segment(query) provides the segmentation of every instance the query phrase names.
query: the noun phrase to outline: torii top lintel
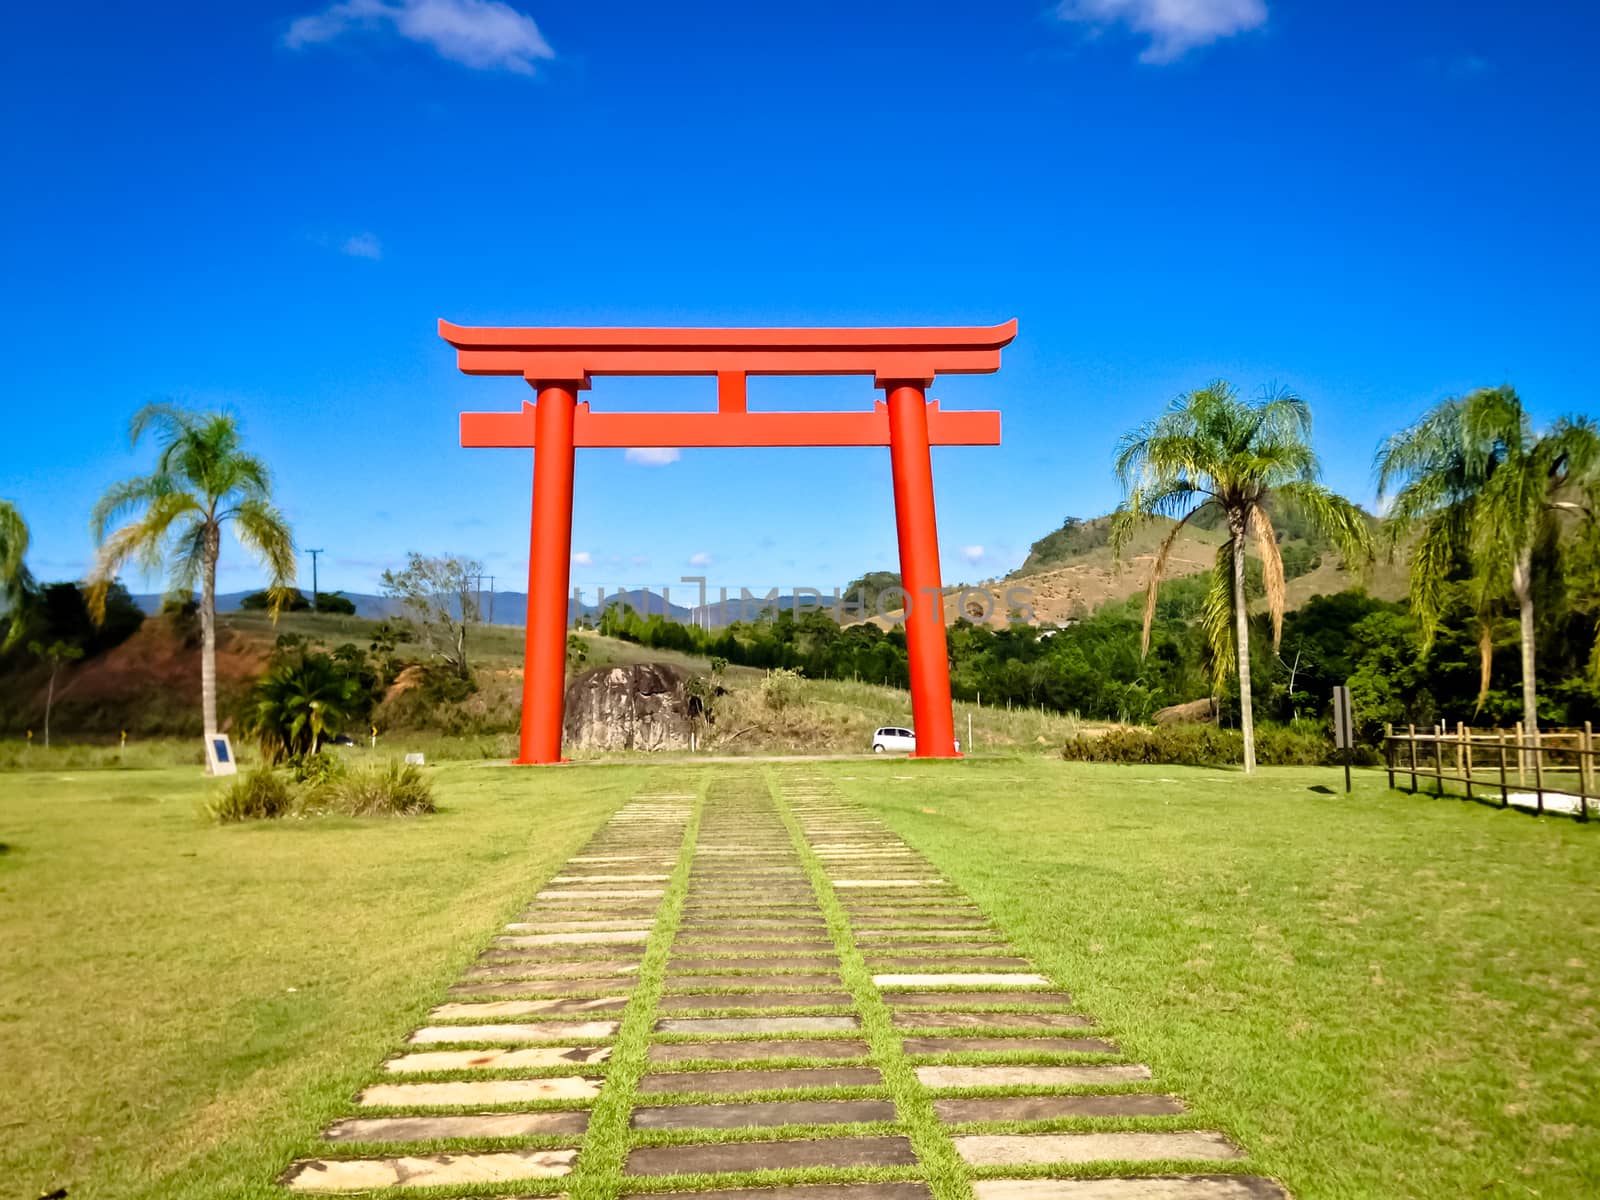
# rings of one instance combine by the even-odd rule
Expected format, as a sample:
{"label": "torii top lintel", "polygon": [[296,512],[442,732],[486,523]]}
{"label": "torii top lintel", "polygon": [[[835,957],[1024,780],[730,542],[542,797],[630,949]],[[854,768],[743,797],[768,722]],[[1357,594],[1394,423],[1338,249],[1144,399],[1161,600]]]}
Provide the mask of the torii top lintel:
{"label": "torii top lintel", "polygon": [[[561,387],[573,392],[589,387],[592,376],[715,376],[718,380],[718,410],[713,413],[595,413],[586,403],[577,405],[573,444],[578,447],[841,445],[889,445],[888,417],[882,401],[870,412],[804,413],[747,412],[744,382],[749,375],[871,375],[877,388],[928,387],[938,374],[990,374],[1000,369],[1000,351],[1016,337],[1016,319],[996,326],[879,328],[591,328],[466,327],[439,320],[440,336],[457,350],[459,368],[466,374],[523,376],[534,388]],[[461,445],[468,447],[534,446],[534,405],[525,403],[521,413],[461,413]],[[998,412],[942,412],[936,401],[928,405],[929,445],[992,445],[1000,443]]]}

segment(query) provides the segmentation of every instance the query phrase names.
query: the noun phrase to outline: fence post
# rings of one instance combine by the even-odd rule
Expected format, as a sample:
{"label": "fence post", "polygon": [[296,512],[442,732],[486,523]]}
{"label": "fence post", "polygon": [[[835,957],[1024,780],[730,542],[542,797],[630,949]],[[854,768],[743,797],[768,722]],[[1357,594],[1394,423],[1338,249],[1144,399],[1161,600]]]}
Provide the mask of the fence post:
{"label": "fence post", "polygon": [[1514,727],[1518,751],[1517,760],[1517,776],[1519,787],[1526,787],[1526,753],[1523,723],[1519,720]]}
{"label": "fence post", "polygon": [[1496,731],[1497,735],[1499,756],[1499,772],[1501,799],[1501,808],[1508,807],[1507,767],[1506,760],[1506,738],[1505,731],[1497,727]]}
{"label": "fence post", "polygon": [[1532,756],[1537,796],[1537,810],[1542,816],[1545,810],[1544,805],[1542,762],[1542,750],[1539,726],[1535,723],[1531,730]]}
{"label": "fence post", "polygon": [[1410,790],[1413,795],[1418,791],[1418,771],[1416,733],[1416,727],[1411,723],[1408,727],[1408,735],[1410,766]]}
{"label": "fence post", "polygon": [[1457,755],[1458,773],[1464,783],[1466,798],[1470,801],[1473,797],[1471,772],[1470,745],[1464,723],[1458,721],[1457,733],[1458,737]]}
{"label": "fence post", "polygon": [[1593,741],[1592,722],[1586,720],[1582,734],[1581,749],[1579,757],[1580,793],[1580,820],[1588,821],[1587,799],[1593,787],[1594,777]]}
{"label": "fence post", "polygon": [[1384,729],[1384,739],[1385,759],[1388,777],[1388,785],[1390,790],[1394,790],[1395,782],[1393,747],[1393,724],[1386,722]]}
{"label": "fence post", "polygon": [[1441,797],[1443,793],[1442,743],[1443,739],[1442,730],[1444,726],[1440,725],[1436,730],[1432,738],[1435,752],[1434,756],[1435,760],[1436,797]]}

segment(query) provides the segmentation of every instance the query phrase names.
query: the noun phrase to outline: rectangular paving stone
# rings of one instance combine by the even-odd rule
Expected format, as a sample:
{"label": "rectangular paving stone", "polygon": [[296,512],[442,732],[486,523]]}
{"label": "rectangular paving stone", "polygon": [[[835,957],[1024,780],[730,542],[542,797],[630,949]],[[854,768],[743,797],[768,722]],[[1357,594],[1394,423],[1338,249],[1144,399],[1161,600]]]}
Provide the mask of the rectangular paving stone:
{"label": "rectangular paving stone", "polygon": [[848,994],[840,992],[749,993],[731,994],[699,993],[671,994],[662,996],[658,1004],[659,1011],[679,1011],[705,1009],[753,1009],[804,1006],[832,1006],[849,1005],[852,999]]}
{"label": "rectangular paving stone", "polygon": [[989,1065],[973,1066],[924,1066],[913,1068],[919,1081],[929,1088],[946,1088],[1095,1085],[1147,1080],[1153,1077],[1150,1068],[1143,1064],[1082,1064],[1062,1066]]}
{"label": "rectangular paving stone", "polygon": [[1178,1115],[1188,1111],[1182,1101],[1175,1096],[1145,1093],[1099,1094],[1066,1094],[1051,1095],[937,1099],[932,1103],[940,1119],[950,1124],[1013,1121],[1037,1121],[1086,1117],[1138,1117]]}
{"label": "rectangular paving stone", "polygon": [[[633,1193],[628,1200],[930,1200],[931,1194],[926,1184],[918,1182],[896,1182],[871,1184],[797,1185],[772,1188],[746,1189],[726,1189],[708,1192]],[[1218,1200],[1234,1200],[1229,1196]]]}
{"label": "rectangular paving stone", "polygon": [[291,1165],[281,1181],[293,1192],[333,1192],[366,1191],[401,1185],[410,1187],[449,1186],[489,1182],[506,1182],[563,1176],[570,1172],[577,1150],[511,1150],[363,1159],[323,1159],[301,1160]]}
{"label": "rectangular paving stone", "polygon": [[638,930],[641,923],[635,919],[609,919],[586,921],[555,920],[547,918],[538,920],[520,920],[506,924],[503,928],[507,931],[522,934],[563,933],[588,933],[623,930]]}
{"label": "rectangular paving stone", "polygon": [[916,1161],[909,1139],[901,1136],[883,1136],[744,1143],[727,1143],[634,1149],[628,1156],[624,1172],[632,1176],[739,1172],[814,1167],[913,1166]]}
{"label": "rectangular paving stone", "polygon": [[383,1068],[392,1073],[408,1073],[472,1069],[491,1070],[521,1070],[603,1062],[610,1058],[611,1050],[607,1047],[541,1047],[509,1050],[495,1049],[432,1051],[405,1054],[386,1061]]}
{"label": "rectangular paving stone", "polygon": [[669,867],[675,864],[675,859],[648,854],[582,854],[569,859],[569,863],[598,864],[623,863],[632,863],[636,862],[653,863]]}
{"label": "rectangular paving stone", "polygon": [[1002,1053],[1087,1053],[1114,1054],[1120,1052],[1114,1043],[1101,1038],[1031,1038],[1009,1037],[916,1037],[902,1039],[905,1053],[918,1055],[973,1052]]}
{"label": "rectangular paving stone", "polygon": [[670,879],[670,875],[662,873],[620,874],[563,874],[552,878],[550,882],[556,884],[627,883],[642,882],[664,882]]}
{"label": "rectangular paving stone", "polygon": [[919,888],[943,886],[944,881],[930,878],[867,878],[863,879],[836,879],[830,881],[833,887],[854,889],[865,888]]}
{"label": "rectangular paving stone", "polygon": [[889,948],[911,941],[944,942],[974,941],[986,937],[1002,940],[998,933],[989,934],[984,931],[971,929],[951,929],[904,928],[900,929],[885,929],[855,930],[855,935],[859,941]]}
{"label": "rectangular paving stone", "polygon": [[761,966],[775,968],[837,967],[837,956],[833,954],[808,954],[801,955],[722,957],[713,958],[692,956],[670,959],[668,966],[669,972],[680,971],[716,971],[738,969],[748,966]]}
{"label": "rectangular paving stone", "polygon": [[775,974],[769,973],[742,975],[669,975],[667,980],[668,986],[710,988],[814,988],[839,987],[841,983],[839,974]]}
{"label": "rectangular paving stone", "polygon": [[853,1058],[869,1056],[870,1049],[866,1042],[852,1039],[773,1039],[723,1042],[659,1043],[650,1045],[647,1053],[648,1061],[664,1063],[709,1060],[737,1062],[779,1058]]}
{"label": "rectangular paving stone", "polygon": [[1091,1179],[978,1180],[972,1184],[976,1200],[1290,1200],[1289,1193],[1278,1183],[1261,1176],[1230,1175],[1194,1175]]}
{"label": "rectangular paving stone", "polygon": [[498,938],[498,942],[506,945],[531,946],[584,945],[642,943],[649,941],[650,930],[634,928],[625,930],[575,931],[522,935]]}
{"label": "rectangular paving stone", "polygon": [[375,1084],[363,1089],[356,1098],[357,1104],[363,1106],[409,1107],[428,1106],[475,1106],[524,1103],[530,1101],[591,1099],[599,1093],[602,1079],[570,1076],[544,1079],[504,1079],[424,1083]]}
{"label": "rectangular paving stone", "polygon": [[889,992],[882,998],[892,1007],[942,1007],[953,1008],[1004,1005],[1061,1005],[1070,1003],[1070,996],[1060,992],[945,992],[905,993]]}
{"label": "rectangular paving stone", "polygon": [[1137,1161],[1169,1160],[1230,1160],[1244,1157],[1239,1148],[1221,1133],[1211,1131],[1131,1132],[1112,1132],[996,1135],[964,1135],[953,1138],[958,1154],[973,1166],[996,1167],[1066,1163],[1079,1164],[1110,1160]]}
{"label": "rectangular paving stone", "polygon": [[952,1012],[913,1009],[891,1014],[891,1024],[903,1028],[1001,1029],[1033,1029],[1044,1030],[1086,1028],[1093,1025],[1091,1018],[1075,1013],[1043,1012]]}
{"label": "rectangular paving stone", "polygon": [[761,939],[720,940],[714,937],[690,938],[680,936],[674,943],[682,950],[699,954],[770,952],[777,954],[830,950],[834,949],[832,941],[812,940],[786,940]]}
{"label": "rectangular paving stone", "polygon": [[609,996],[596,998],[567,998],[448,1003],[437,1006],[429,1012],[430,1019],[441,1020],[521,1016],[543,1013],[561,1014],[584,1012],[620,1011],[626,1006],[627,996]]}
{"label": "rectangular paving stone", "polygon": [[609,959],[583,961],[541,962],[537,961],[517,962],[481,962],[466,969],[464,979],[480,979],[529,978],[534,979],[596,978],[636,975],[640,969],[639,960]]}
{"label": "rectangular paving stone", "polygon": [[332,1123],[321,1135],[324,1140],[339,1142],[415,1142],[454,1138],[503,1138],[581,1134],[588,1128],[588,1111],[564,1112],[499,1113],[438,1116],[413,1116],[345,1119]]}
{"label": "rectangular paving stone", "polygon": [[536,900],[564,899],[579,900],[639,898],[658,898],[665,894],[663,888],[632,888],[630,889],[595,889],[589,890],[549,889],[536,894]]}
{"label": "rectangular paving stone", "polygon": [[653,1094],[703,1092],[732,1093],[809,1088],[876,1086],[883,1082],[877,1069],[866,1067],[798,1068],[695,1071],[647,1074],[640,1079],[639,1092]]}
{"label": "rectangular paving stone", "polygon": [[865,960],[870,969],[877,970],[942,967],[970,969],[988,969],[1007,968],[1026,969],[1031,965],[1027,960],[1019,957],[1000,955],[978,955],[956,954],[910,956],[884,955],[873,953],[867,955]]}
{"label": "rectangular paving stone", "polygon": [[567,1041],[616,1036],[620,1023],[613,1021],[591,1022],[553,1022],[507,1023],[426,1026],[415,1030],[407,1039],[412,1044],[461,1043],[485,1042],[506,1043],[545,1041]]}
{"label": "rectangular paving stone", "polygon": [[758,1103],[697,1104],[635,1108],[630,1124],[635,1129],[732,1129],[789,1125],[848,1124],[895,1120],[895,1106],[891,1100],[842,1100],[838,1101],[782,1101]]}
{"label": "rectangular paving stone", "polygon": [[452,985],[447,989],[447,995],[454,996],[510,997],[515,996],[579,996],[614,991],[619,981],[615,977],[596,979],[526,980],[472,980]]}
{"label": "rectangular paving stone", "polygon": [[665,1018],[657,1021],[656,1030],[662,1033],[699,1034],[773,1034],[845,1031],[860,1028],[859,1018],[852,1015],[805,1015],[799,1016],[758,1017]]}
{"label": "rectangular paving stone", "polygon": [[1049,987],[1051,981],[1043,975],[1027,973],[1004,974],[1000,973],[894,973],[874,975],[871,981],[880,988],[969,986],[974,987]]}

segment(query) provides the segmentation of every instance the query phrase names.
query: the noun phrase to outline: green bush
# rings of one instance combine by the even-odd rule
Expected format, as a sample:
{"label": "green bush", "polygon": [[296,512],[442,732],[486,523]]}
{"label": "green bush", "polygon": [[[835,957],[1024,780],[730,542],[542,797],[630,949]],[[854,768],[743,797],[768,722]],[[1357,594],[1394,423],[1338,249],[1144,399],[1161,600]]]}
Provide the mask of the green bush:
{"label": "green bush", "polygon": [[[1113,728],[1098,736],[1081,734],[1064,743],[1062,756],[1070,761],[1218,766],[1239,764],[1243,757],[1242,733],[1201,724],[1182,724],[1147,728]],[[1342,761],[1329,736],[1321,729],[1263,724],[1256,727],[1256,749],[1258,764],[1276,766],[1334,765]],[[1359,749],[1354,760],[1358,765],[1370,765],[1377,760],[1371,750]]]}
{"label": "green bush", "polygon": [[345,764],[337,757],[337,753],[325,748],[315,753],[307,754],[293,761],[291,768],[296,782],[316,787],[323,786],[345,775]]}
{"label": "green bush", "polygon": [[230,786],[207,804],[208,811],[215,820],[226,823],[258,819],[275,819],[285,816],[295,808],[294,795],[288,783],[274,771],[262,768],[237,776]]}
{"label": "green bush", "polygon": [[798,701],[801,695],[803,686],[803,678],[798,671],[785,668],[778,668],[768,672],[760,684],[760,693],[765,706],[774,711],[782,711]]}
{"label": "green bush", "polygon": [[386,765],[342,774],[316,790],[316,801],[320,806],[350,816],[394,815],[405,816],[436,812],[431,783],[419,767],[391,759]]}

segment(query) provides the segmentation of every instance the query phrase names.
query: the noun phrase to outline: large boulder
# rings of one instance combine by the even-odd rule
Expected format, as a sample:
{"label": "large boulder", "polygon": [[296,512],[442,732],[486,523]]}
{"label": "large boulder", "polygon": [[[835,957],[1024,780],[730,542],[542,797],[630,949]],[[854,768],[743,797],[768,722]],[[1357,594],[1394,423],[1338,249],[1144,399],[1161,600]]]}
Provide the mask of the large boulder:
{"label": "large boulder", "polygon": [[625,666],[597,667],[574,677],[565,692],[564,744],[575,749],[652,751],[688,749],[690,728],[685,672],[665,663],[642,663]]}
{"label": "large boulder", "polygon": [[1218,715],[1217,706],[1213,698],[1208,697],[1163,708],[1154,713],[1154,720],[1157,725],[1165,725],[1207,723],[1215,723]]}

